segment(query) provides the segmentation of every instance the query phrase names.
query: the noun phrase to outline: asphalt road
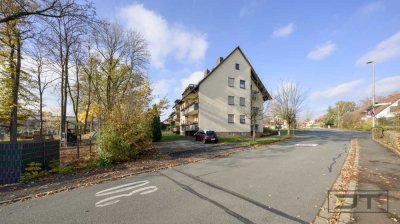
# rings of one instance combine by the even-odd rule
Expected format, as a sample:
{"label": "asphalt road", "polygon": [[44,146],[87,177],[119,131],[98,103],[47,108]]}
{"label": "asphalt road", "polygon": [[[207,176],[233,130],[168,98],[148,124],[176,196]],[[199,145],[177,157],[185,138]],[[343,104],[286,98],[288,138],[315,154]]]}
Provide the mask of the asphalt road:
{"label": "asphalt road", "polygon": [[352,137],[366,135],[362,133],[319,130],[300,134],[298,138],[253,151],[237,153],[225,158],[219,158],[127,178],[90,187],[71,191],[0,207],[0,223],[168,223],[310,223],[317,214],[344,161]]}

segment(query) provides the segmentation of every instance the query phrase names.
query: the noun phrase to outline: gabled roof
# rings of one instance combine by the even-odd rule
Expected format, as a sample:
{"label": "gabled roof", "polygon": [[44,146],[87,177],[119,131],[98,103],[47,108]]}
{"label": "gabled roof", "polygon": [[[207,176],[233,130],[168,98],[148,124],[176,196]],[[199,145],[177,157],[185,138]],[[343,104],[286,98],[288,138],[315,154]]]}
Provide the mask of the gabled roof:
{"label": "gabled roof", "polygon": [[400,100],[400,93],[398,94],[394,94],[386,98],[379,102],[379,104],[384,104],[386,105],[381,105],[375,109],[375,114],[377,114],[379,113],[394,103],[398,100]]}
{"label": "gabled roof", "polygon": [[[375,103],[379,105],[375,105],[375,113],[376,115],[381,112],[388,107],[394,103],[398,100],[400,100],[400,94],[394,94],[390,96],[389,96],[378,102]],[[355,113],[360,113],[358,114],[366,113],[370,112],[372,109],[372,104],[370,103],[352,112]],[[384,105],[381,105],[382,104]]]}
{"label": "gabled roof", "polygon": [[[217,70],[220,66],[222,64],[237,50],[240,52],[248,64],[250,65],[251,69],[251,75],[252,79],[257,86],[258,88],[261,92],[263,96],[264,101],[273,99],[267,90],[264,85],[261,81],[259,77],[255,71],[253,67],[245,55],[242,51],[238,45],[230,54],[226,57],[215,67],[210,71],[210,73],[201,80],[199,82],[191,91],[187,93],[187,94],[198,90],[199,86],[210,76],[214,73],[213,72]],[[184,98],[186,95],[182,97]]]}

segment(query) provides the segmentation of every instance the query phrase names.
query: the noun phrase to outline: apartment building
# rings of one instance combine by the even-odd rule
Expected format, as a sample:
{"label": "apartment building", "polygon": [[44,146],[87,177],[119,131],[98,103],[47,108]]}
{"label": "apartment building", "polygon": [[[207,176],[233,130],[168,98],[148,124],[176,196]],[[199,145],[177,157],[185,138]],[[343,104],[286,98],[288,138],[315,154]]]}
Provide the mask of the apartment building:
{"label": "apartment building", "polygon": [[267,90],[252,66],[240,48],[236,47],[226,58],[219,57],[214,68],[210,71],[207,69],[204,74],[204,78],[198,84],[190,84],[184,91],[180,100],[175,101],[174,111],[172,120],[175,125],[175,131],[183,135],[192,135],[199,130],[215,130],[219,136],[246,136],[251,134],[254,126],[257,134],[263,132],[263,105],[266,100],[272,99]]}

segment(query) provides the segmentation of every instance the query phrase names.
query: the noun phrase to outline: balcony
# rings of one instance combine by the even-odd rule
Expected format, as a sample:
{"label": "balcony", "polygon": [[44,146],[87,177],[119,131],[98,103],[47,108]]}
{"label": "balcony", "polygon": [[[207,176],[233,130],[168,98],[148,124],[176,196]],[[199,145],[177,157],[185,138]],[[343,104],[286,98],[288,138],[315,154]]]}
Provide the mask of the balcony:
{"label": "balcony", "polygon": [[198,123],[194,123],[194,122],[192,123],[182,124],[182,130],[185,131],[197,131],[199,130]]}
{"label": "balcony", "polygon": [[180,130],[179,126],[176,126],[172,128],[172,130],[175,134],[176,133],[180,132]]}
{"label": "balcony", "polygon": [[182,112],[183,115],[186,116],[198,114],[199,110],[199,104],[197,103],[193,103],[183,109]]}
{"label": "balcony", "polygon": [[180,119],[180,115],[178,114],[174,114],[172,118],[172,120],[177,121],[181,120]]}

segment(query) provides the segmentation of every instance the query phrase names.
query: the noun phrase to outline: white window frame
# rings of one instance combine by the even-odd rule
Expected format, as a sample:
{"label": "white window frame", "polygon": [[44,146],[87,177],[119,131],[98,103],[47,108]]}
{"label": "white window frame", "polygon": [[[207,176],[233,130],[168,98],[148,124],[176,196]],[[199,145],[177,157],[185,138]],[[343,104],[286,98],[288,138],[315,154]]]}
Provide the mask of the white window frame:
{"label": "white window frame", "polygon": [[235,79],[236,78],[228,77],[228,86],[230,87],[234,87]]}
{"label": "white window frame", "polygon": [[[236,97],[232,96],[228,96],[228,105],[235,105],[235,99],[234,98]],[[232,99],[232,102],[229,100]]]}
{"label": "white window frame", "polygon": [[[246,122],[246,120],[245,115],[240,115],[240,122],[241,124],[245,124]],[[243,121],[243,122],[242,123],[242,121]]]}
{"label": "white window frame", "polygon": [[[245,80],[241,80],[240,79],[239,87],[242,89],[246,89],[246,81]],[[242,81],[244,82],[243,88],[242,85]]]}
{"label": "white window frame", "polygon": [[245,97],[240,97],[240,106],[246,106],[246,102]]}
{"label": "white window frame", "polygon": [[[234,123],[234,116],[235,118],[234,114],[228,114],[228,123]],[[232,118],[231,120],[229,119]]]}

